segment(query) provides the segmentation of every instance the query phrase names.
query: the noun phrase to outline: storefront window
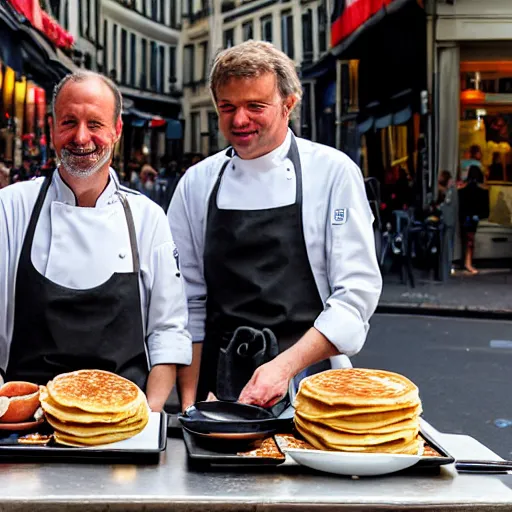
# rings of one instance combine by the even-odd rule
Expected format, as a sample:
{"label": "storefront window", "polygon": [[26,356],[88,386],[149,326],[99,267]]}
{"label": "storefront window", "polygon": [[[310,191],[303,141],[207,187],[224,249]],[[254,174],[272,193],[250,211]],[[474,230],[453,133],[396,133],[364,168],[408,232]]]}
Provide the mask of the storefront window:
{"label": "storefront window", "polygon": [[459,167],[458,178],[461,185],[468,179],[468,173],[475,172],[474,168],[479,169],[483,176],[483,186],[489,189],[490,205],[489,221],[506,225],[512,225],[512,61],[498,61],[494,62],[461,62],[461,115],[459,129]]}

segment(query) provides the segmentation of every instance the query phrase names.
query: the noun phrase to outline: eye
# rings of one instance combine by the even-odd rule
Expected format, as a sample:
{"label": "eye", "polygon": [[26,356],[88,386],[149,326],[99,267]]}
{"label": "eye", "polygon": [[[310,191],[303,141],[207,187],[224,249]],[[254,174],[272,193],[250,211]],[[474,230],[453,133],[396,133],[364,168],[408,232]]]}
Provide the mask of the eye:
{"label": "eye", "polygon": [[264,105],[258,104],[249,104],[248,107],[251,111],[256,112],[260,112],[265,109]]}
{"label": "eye", "polygon": [[64,120],[61,124],[65,126],[71,125],[74,124],[74,120],[68,119],[66,120]]}
{"label": "eye", "polygon": [[88,123],[89,128],[95,129],[101,127],[101,123],[96,121],[92,121]]}
{"label": "eye", "polygon": [[232,112],[236,109],[235,108],[233,105],[227,104],[223,104],[219,106],[219,109],[220,111],[225,113]]}

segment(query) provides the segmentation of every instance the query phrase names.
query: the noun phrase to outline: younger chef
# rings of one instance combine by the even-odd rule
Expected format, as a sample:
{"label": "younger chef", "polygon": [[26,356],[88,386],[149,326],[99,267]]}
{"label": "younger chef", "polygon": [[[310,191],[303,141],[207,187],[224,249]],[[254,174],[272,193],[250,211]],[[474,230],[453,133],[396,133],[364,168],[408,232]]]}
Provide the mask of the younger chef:
{"label": "younger chef", "polygon": [[280,351],[278,356],[257,368],[239,395],[239,401],[269,407],[286,393],[290,379],[309,366],[338,354],[354,355],[362,348],[381,290],[381,277],[376,257],[371,215],[360,170],[346,155],[335,149],[295,137],[288,127],[291,115],[303,95],[293,60],[267,42],[248,41],[221,52],[215,59],[210,76],[210,89],[219,118],[219,128],[232,147],[193,166],[181,180],[171,203],[168,215],[179,253],[188,297],[190,328],[194,343],[194,357],[191,367],[179,371],[180,388],[184,408],[195,400],[197,382],[199,386],[198,399],[204,399],[228,373],[217,372],[219,354],[239,327],[270,328],[277,337]]}
{"label": "younger chef", "polygon": [[0,191],[0,365],[7,380],[23,380],[44,384],[58,374],[84,368],[93,368],[111,371],[130,379],[145,390],[151,410],[160,411],[175,383],[176,365],[188,365],[191,361],[191,339],[186,329],[187,313],[185,294],[174,254],[175,248],[163,210],[144,196],[120,186],[110,165],[114,147],[122,132],[122,97],[115,84],[102,75],[87,71],[79,71],[65,77],[55,88],[52,106],[51,136],[60,164],[53,175],[8,187]]}

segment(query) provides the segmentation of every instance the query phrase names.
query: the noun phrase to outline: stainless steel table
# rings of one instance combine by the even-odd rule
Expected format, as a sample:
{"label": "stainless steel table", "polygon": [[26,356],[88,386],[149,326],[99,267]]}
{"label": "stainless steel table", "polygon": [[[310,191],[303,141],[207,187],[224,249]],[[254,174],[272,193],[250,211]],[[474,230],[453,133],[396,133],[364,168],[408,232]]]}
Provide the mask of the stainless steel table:
{"label": "stainless steel table", "polygon": [[[195,470],[188,466],[185,447],[181,439],[170,437],[166,452],[162,454],[160,464],[152,466],[49,463],[45,464],[0,464],[0,511],[129,511],[269,511],[302,510],[306,511],[413,510],[425,509],[467,511],[512,510],[512,476],[458,475],[452,466],[443,467],[440,474],[411,475],[390,475],[383,477],[354,479],[318,473],[297,467],[265,468],[250,471],[226,469],[205,472]],[[449,449],[450,439],[460,441],[467,436],[445,436],[442,443]]]}

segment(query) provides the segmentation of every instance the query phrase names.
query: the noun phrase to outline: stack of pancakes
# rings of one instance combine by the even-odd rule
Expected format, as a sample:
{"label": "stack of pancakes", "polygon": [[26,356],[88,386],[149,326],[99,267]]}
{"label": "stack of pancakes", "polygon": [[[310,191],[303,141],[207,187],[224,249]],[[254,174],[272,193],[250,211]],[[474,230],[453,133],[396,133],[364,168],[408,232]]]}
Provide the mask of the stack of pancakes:
{"label": "stack of pancakes", "polygon": [[55,439],[58,443],[71,446],[87,446],[105,444],[120,441],[131,437],[143,430],[149,420],[149,408],[144,394],[137,385],[126,379],[110,372],[98,370],[81,370],[59,375],[49,382],[46,387],[41,387],[40,399],[42,408],[48,422],[55,430]]}
{"label": "stack of pancakes", "polygon": [[329,370],[309,377],[301,382],[294,405],[295,409],[294,421],[297,431],[316,449],[357,452],[417,454],[422,452],[423,442],[419,434],[419,416],[422,410],[418,389],[410,380],[399,374],[381,370],[353,368]]}

